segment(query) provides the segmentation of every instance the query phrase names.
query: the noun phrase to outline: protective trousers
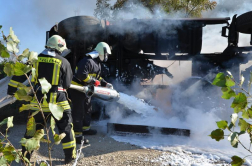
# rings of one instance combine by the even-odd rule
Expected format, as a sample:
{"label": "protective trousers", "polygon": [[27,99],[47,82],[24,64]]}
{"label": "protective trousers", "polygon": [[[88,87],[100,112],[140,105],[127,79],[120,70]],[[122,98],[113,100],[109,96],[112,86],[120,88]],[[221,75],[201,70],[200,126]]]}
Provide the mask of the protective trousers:
{"label": "protective trousers", "polygon": [[74,128],[75,133],[76,137],[80,136],[82,135],[82,131],[85,131],[90,129],[91,117],[92,108],[91,103],[91,98],[85,97],[87,96],[83,93],[73,89],[69,89],[69,91],[72,103],[72,113]]}
{"label": "protective trousers", "polygon": [[[59,134],[64,133],[67,135],[62,139],[61,143],[62,142],[63,149],[65,156],[65,158],[76,158],[76,147],[75,136],[74,134],[72,120],[70,111],[65,111],[63,114],[63,115],[62,119],[58,120],[54,118],[56,123],[57,129],[58,127]],[[44,121],[40,112],[38,114],[34,116],[34,118],[36,122],[36,130],[43,129],[44,127]],[[44,113],[45,117],[49,116],[47,119],[51,120],[50,119],[51,114],[49,115],[49,113]],[[24,146],[22,144],[22,153],[24,154],[26,150]],[[26,131],[24,136],[27,140],[28,139],[32,137],[26,135],[27,131]],[[27,152],[26,156],[30,161],[30,155],[32,155],[28,153]],[[33,112],[32,110],[31,112]]]}

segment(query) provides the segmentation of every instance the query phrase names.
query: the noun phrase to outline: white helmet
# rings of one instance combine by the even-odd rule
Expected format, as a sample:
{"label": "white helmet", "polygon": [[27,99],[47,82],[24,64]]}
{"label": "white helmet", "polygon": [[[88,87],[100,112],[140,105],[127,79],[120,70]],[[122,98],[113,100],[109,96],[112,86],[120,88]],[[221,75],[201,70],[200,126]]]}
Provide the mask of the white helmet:
{"label": "white helmet", "polygon": [[93,50],[95,50],[99,53],[99,57],[102,62],[106,62],[108,58],[108,54],[109,55],[111,54],[111,50],[108,44],[104,42],[99,42],[101,43],[98,43],[95,49]]}
{"label": "white helmet", "polygon": [[66,44],[65,40],[60,36],[58,35],[54,35],[50,37],[47,42],[45,47],[50,49],[54,49],[61,53],[65,50],[67,50]]}

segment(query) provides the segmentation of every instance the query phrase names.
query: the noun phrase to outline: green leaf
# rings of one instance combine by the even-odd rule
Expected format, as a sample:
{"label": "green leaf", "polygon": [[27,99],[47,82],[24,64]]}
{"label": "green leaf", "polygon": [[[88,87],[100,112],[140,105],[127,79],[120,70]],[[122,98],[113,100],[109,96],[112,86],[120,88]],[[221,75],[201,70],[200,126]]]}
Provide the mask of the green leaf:
{"label": "green leaf", "polygon": [[0,54],[2,58],[9,58],[10,56],[5,46],[0,42]]}
{"label": "green leaf", "polygon": [[252,120],[252,108],[251,107],[249,108],[248,109],[243,111],[242,113],[242,117],[245,119],[247,119],[251,118]]}
{"label": "green leaf", "polygon": [[55,121],[53,117],[54,116],[51,116],[50,123],[51,129],[54,136],[55,134],[55,130],[54,132],[55,126]]}
{"label": "green leaf", "polygon": [[27,123],[27,126],[26,131],[27,129],[26,135],[29,136],[33,137],[36,132],[36,123],[34,117],[30,117]]}
{"label": "green leaf", "polygon": [[217,141],[221,141],[219,140],[224,139],[224,133],[222,129],[217,129],[213,131],[212,131],[210,135],[209,135],[211,138],[216,140]]}
{"label": "green leaf", "polygon": [[228,128],[230,131],[234,126],[233,122],[232,124],[231,122],[230,125],[229,124]]}
{"label": "green leaf", "polygon": [[52,86],[44,77],[40,79],[38,79],[40,83],[42,90],[42,92],[43,94],[48,93]]}
{"label": "green leaf", "polygon": [[6,160],[10,162],[13,162],[11,161],[15,160],[15,155],[14,157],[13,151],[15,151],[15,149],[11,146],[7,146],[9,147],[5,147],[3,151],[3,154]]}
{"label": "green leaf", "polygon": [[212,84],[220,87],[231,87],[235,85],[235,83],[229,76],[225,76],[225,74],[223,73],[218,73],[215,78]]}
{"label": "green leaf", "polygon": [[42,162],[41,161],[40,166],[46,166],[48,165],[44,162]]}
{"label": "green leaf", "polygon": [[32,117],[38,114],[40,111],[35,111],[29,116]]}
{"label": "green leaf", "polygon": [[19,143],[24,144],[26,144],[27,140],[26,138],[22,138]]}
{"label": "green leaf", "polygon": [[28,57],[30,53],[28,48],[24,50],[22,54],[18,56],[18,60],[21,61],[24,59],[22,58],[27,58]]}
{"label": "green leaf", "polygon": [[8,166],[9,165],[7,161],[3,155],[0,159],[0,165],[3,166]]}
{"label": "green leaf", "polygon": [[246,133],[245,131],[240,131],[238,134],[239,136]]}
{"label": "green leaf", "polygon": [[9,58],[10,56],[10,55],[6,50],[2,50],[1,53],[1,57],[4,58]]}
{"label": "green leaf", "polygon": [[8,41],[7,42],[7,50],[10,52],[15,53],[15,54],[19,52],[19,51],[17,43],[14,42],[10,40]]}
{"label": "green leaf", "polygon": [[241,166],[245,161],[245,159],[243,159],[237,156],[232,156],[231,158],[232,160],[231,165],[234,166]]}
{"label": "green leaf", "polygon": [[231,133],[228,138],[228,139],[231,143],[231,145],[235,148],[239,147],[238,146],[239,136],[237,132],[233,132],[235,133]]}
{"label": "green leaf", "polygon": [[235,124],[238,118],[238,114],[237,113],[233,113],[231,116],[231,122],[235,127]]}
{"label": "green leaf", "polygon": [[242,117],[245,119],[249,119],[249,114],[247,110],[244,110],[242,113]]}
{"label": "green leaf", "polygon": [[20,42],[16,35],[15,36],[13,29],[12,31],[12,27],[10,27],[10,34],[9,34],[14,42],[17,43],[19,43]]}
{"label": "green leaf", "polygon": [[32,52],[34,51],[30,52],[30,54],[28,59],[33,65],[38,59],[38,53],[36,52]]}
{"label": "green leaf", "polygon": [[221,89],[223,93],[222,98],[225,99],[230,99],[231,97],[235,97],[236,95],[236,93],[229,87],[222,87]]}
{"label": "green leaf", "polygon": [[18,100],[31,101],[32,99],[32,97],[28,95],[28,94],[25,89],[21,88],[23,89],[19,89],[15,92],[14,97]]}
{"label": "green leaf", "polygon": [[21,112],[25,110],[29,110],[33,107],[29,104],[21,104],[23,105],[19,108],[19,112]]}
{"label": "green leaf", "polygon": [[13,123],[13,116],[9,117],[4,119],[4,120],[0,122],[0,126],[6,124],[7,124],[7,128],[13,127],[14,126]]}
{"label": "green leaf", "polygon": [[49,104],[49,108],[55,119],[56,118],[58,120],[60,120],[62,118],[64,110],[63,107],[60,106],[56,104],[50,103]]}
{"label": "green leaf", "polygon": [[7,124],[8,118],[6,118],[0,122],[0,126],[5,125],[3,124]]}
{"label": "green leaf", "polygon": [[228,126],[228,122],[223,120],[221,121],[216,122],[219,129],[221,129],[225,130]]}
{"label": "green leaf", "polygon": [[49,142],[47,139],[43,138],[41,138],[40,141],[46,143],[51,143],[50,139]]}
{"label": "green leaf", "polygon": [[26,150],[29,152],[30,152],[34,150],[38,150],[40,146],[40,139],[42,139],[44,135],[44,130],[42,129],[38,130],[37,130],[33,137],[29,139],[23,139],[19,142],[25,143]]}
{"label": "green leaf", "polygon": [[42,129],[38,130],[37,130],[33,137],[34,138],[41,140],[39,139],[43,138],[44,134],[44,130]]}
{"label": "green leaf", "polygon": [[13,76],[14,74],[14,64],[8,63],[7,62],[4,66],[4,71],[7,75],[8,76]]}
{"label": "green leaf", "polygon": [[2,27],[2,25],[0,25],[0,30]]}
{"label": "green leaf", "polygon": [[22,155],[22,152],[18,151],[19,152],[15,155],[15,159],[16,163],[19,163],[20,161],[20,157],[18,157]]}
{"label": "green leaf", "polygon": [[10,55],[6,50],[2,50],[1,53],[1,57],[4,58],[9,58],[10,56]]}
{"label": "green leaf", "polygon": [[212,84],[220,87],[226,87],[226,81],[224,73],[218,73],[215,78]]}
{"label": "green leaf", "polygon": [[32,68],[32,66],[30,65],[26,65],[22,63],[18,62],[16,62],[14,66],[14,75],[19,76],[21,76],[29,72]]}
{"label": "green leaf", "polygon": [[251,117],[252,119],[252,108],[250,107],[247,111],[247,113],[250,119]]}
{"label": "green leaf", "polygon": [[28,94],[31,90],[31,87],[27,87],[27,86],[21,83],[18,83],[17,88],[20,89],[24,89]]}
{"label": "green leaf", "polygon": [[27,139],[25,146],[27,151],[30,152],[34,150],[38,150],[40,146],[40,140],[39,139],[31,138],[29,139]]}
{"label": "green leaf", "polygon": [[36,69],[34,68],[32,68],[32,79],[33,81],[36,77]]}
{"label": "green leaf", "polygon": [[241,93],[238,93],[235,97],[231,106],[231,107],[235,109],[233,110],[237,113],[244,110],[247,106],[248,102],[247,103],[247,98],[245,94],[240,92]]}
{"label": "green leaf", "polygon": [[12,116],[10,117],[8,117],[7,120],[7,128],[13,127],[14,126],[13,123],[13,118],[15,117]]}
{"label": "green leaf", "polygon": [[61,135],[55,134],[54,136],[54,140],[56,145],[60,144],[61,140],[67,135],[64,133],[59,134]]}
{"label": "green leaf", "polygon": [[250,124],[245,121],[244,119],[240,118],[239,121],[238,125],[240,126],[240,131],[247,131],[247,130],[250,125]]}

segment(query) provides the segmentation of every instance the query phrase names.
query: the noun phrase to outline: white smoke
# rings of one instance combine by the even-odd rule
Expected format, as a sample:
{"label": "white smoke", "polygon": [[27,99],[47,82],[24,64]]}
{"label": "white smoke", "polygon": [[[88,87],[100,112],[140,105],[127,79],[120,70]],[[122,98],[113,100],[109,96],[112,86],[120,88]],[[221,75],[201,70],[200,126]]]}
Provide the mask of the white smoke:
{"label": "white smoke", "polygon": [[[147,89],[139,89],[139,93],[137,94],[129,88],[127,94],[134,94],[140,98],[144,99],[157,107],[162,108],[154,114],[150,116],[144,117],[139,114],[124,112],[121,105],[115,107],[108,112],[111,118],[109,122],[128,124],[134,124],[176,128],[186,128],[191,130],[191,134],[190,138],[176,137],[170,136],[166,137],[162,137],[155,136],[152,138],[141,139],[141,143],[132,137],[121,138],[113,137],[121,141],[130,142],[144,147],[148,147],[171,150],[171,146],[182,147],[196,153],[212,152],[218,154],[222,159],[230,161],[228,158],[235,154],[243,156],[246,156],[247,152],[240,146],[235,152],[227,139],[217,142],[208,136],[211,132],[213,130],[217,129],[216,121],[225,120],[230,121],[230,114],[234,111],[230,107],[232,101],[222,99],[220,88],[214,87],[205,90],[205,85],[199,85],[199,82],[195,81],[195,83],[190,86],[185,81],[185,84],[181,83],[179,87],[171,88],[167,91],[166,95],[153,93]],[[202,17],[231,17],[235,14],[242,14],[250,10],[251,2],[247,1],[234,1],[232,2],[219,0],[216,8],[212,11],[204,12]],[[225,25],[215,25],[204,27],[203,47],[202,52],[207,52],[211,53],[218,52],[222,52],[227,46],[227,39],[221,36],[221,27]],[[146,18],[155,18],[155,14],[150,16],[142,6],[139,12],[144,10],[146,15],[142,15],[134,12],[127,15],[127,13],[123,12],[122,17],[131,19],[140,16]],[[181,69],[183,65],[179,66],[177,64],[172,73],[176,78],[176,73],[183,72],[188,74],[188,66]],[[138,100],[131,98],[132,100],[120,104],[126,105],[130,103],[137,107],[139,104]],[[245,135],[240,138],[247,146],[250,141],[248,135]],[[239,46],[244,44],[248,45],[249,39],[242,37],[241,36]],[[172,80],[166,79],[165,84],[174,82]],[[181,78],[185,79],[188,75],[184,75],[178,74]],[[158,83],[160,84],[161,77],[153,84]],[[161,96],[164,100],[162,101],[156,96]],[[169,15],[161,16],[164,18],[171,16]],[[166,105],[168,101],[172,105]],[[219,148],[222,152],[215,150]],[[145,145],[147,141],[150,145]],[[207,81],[199,81],[202,83]],[[146,109],[147,113],[150,110]],[[170,67],[172,68],[176,65]]]}

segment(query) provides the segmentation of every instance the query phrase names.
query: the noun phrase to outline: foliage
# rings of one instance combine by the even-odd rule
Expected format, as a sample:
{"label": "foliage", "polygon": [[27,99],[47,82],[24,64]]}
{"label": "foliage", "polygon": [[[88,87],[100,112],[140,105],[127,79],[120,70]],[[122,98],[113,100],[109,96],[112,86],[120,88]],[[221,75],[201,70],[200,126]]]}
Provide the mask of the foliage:
{"label": "foliage", "polygon": [[[252,111],[251,100],[252,94],[250,94],[250,86],[252,82],[252,73],[250,74],[249,85],[249,91],[243,88],[244,77],[242,75],[239,83],[235,82],[234,78],[230,72],[229,71],[227,76],[223,73],[218,73],[215,78],[212,84],[220,87],[223,94],[221,98],[228,99],[233,99],[231,106],[235,112],[231,115],[230,122],[223,120],[216,122],[219,129],[213,130],[209,136],[217,141],[223,140],[225,136],[228,136],[228,141],[230,141],[232,147],[237,148],[240,144],[244,148],[250,153],[252,154],[252,151],[243,144],[239,139],[240,136],[246,133],[245,137],[248,136],[251,144],[252,142],[252,126],[251,122],[252,116]],[[246,157],[242,158],[238,156],[232,156],[232,160],[231,164],[234,166],[241,166],[245,161]],[[226,129],[230,133],[227,135],[223,134]],[[239,127],[238,129],[237,124]]]}
{"label": "foliage", "polygon": [[117,0],[114,5],[109,6],[111,5],[107,2],[110,0],[97,0],[95,12],[95,16],[99,18],[110,18],[108,17],[109,11],[109,7],[115,16],[117,11],[124,10],[130,12],[135,12],[131,10],[131,9],[135,10],[132,8],[132,5],[140,4],[142,5],[152,13],[154,13],[156,8],[156,7],[160,7],[167,13],[175,12],[180,11],[184,13],[185,13],[185,17],[201,17],[201,12],[209,10],[213,10],[217,4],[217,2],[212,0]]}
{"label": "foliage", "polygon": [[[36,72],[33,66],[36,62],[38,58],[38,54],[29,50],[28,48],[23,51],[22,54],[18,55],[19,51],[19,41],[18,37],[14,33],[11,27],[10,32],[8,36],[5,36],[3,32],[2,33],[3,41],[0,41],[0,57],[4,59],[4,66],[3,70],[7,76],[25,76],[29,82],[29,86],[19,83],[17,86],[18,89],[14,95],[17,100],[32,101],[36,101],[37,103],[35,106],[39,109],[31,113],[28,118],[27,127],[27,131],[26,135],[32,138],[27,139],[23,137],[20,142],[24,147],[25,145],[27,151],[31,152],[40,148],[40,142],[46,142],[48,145],[48,150],[50,165],[52,165],[51,152],[52,146],[55,144],[59,144],[65,136],[65,132],[59,135],[53,131],[54,139],[54,143],[50,142],[49,135],[50,128],[55,129],[55,122],[48,127],[47,124],[46,119],[49,119],[43,114],[42,104],[47,104],[51,112],[48,116],[52,115],[58,120],[62,119],[63,113],[63,108],[55,103],[46,103],[46,95],[49,91],[52,86],[45,78],[38,79],[41,85],[42,92],[44,96],[43,100],[38,101],[35,90],[33,89],[33,85],[30,79],[30,75],[36,78]],[[27,158],[19,151],[14,147],[8,139],[7,133],[9,128],[13,126],[13,117],[9,117],[0,122],[0,126],[7,124],[6,134],[0,133],[4,139],[0,140],[0,154],[2,153],[0,160],[0,165],[10,165],[15,160],[18,164],[21,160],[26,166],[31,164]],[[42,116],[44,121],[44,125],[45,129],[36,130],[36,122],[34,116],[40,113]],[[31,109],[34,105],[30,104],[23,104],[19,109],[20,112]],[[40,165],[48,165],[43,160]],[[44,139],[45,134],[47,139]]]}
{"label": "foliage", "polygon": [[109,2],[111,0],[97,0],[96,5],[96,9],[94,10],[94,14],[97,18],[102,19],[109,19],[111,16],[111,8]]}

